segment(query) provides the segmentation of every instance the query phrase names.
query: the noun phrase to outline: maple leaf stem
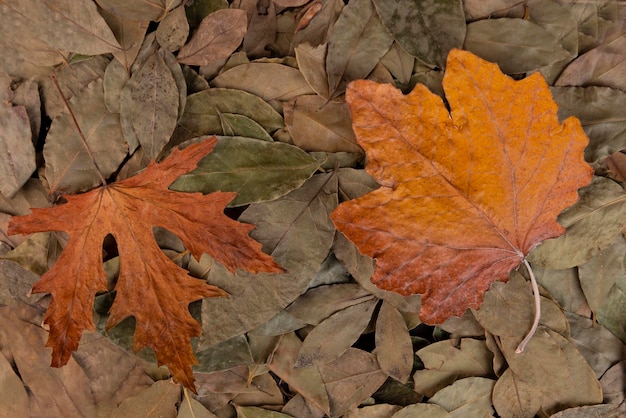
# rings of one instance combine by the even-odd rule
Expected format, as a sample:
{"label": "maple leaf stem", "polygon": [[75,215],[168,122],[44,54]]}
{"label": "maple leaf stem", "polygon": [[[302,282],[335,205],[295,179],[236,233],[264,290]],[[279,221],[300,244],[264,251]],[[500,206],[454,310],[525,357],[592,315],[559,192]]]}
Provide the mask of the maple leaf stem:
{"label": "maple leaf stem", "polygon": [[59,85],[57,80],[56,75],[52,74],[51,77],[62,99],[64,104],[67,109],[72,120],[76,128],[80,138],[85,148],[87,153],[90,158],[95,169],[99,177],[103,187],[107,186],[106,180],[103,175],[97,163],[94,155],[91,150],[76,118],[75,115]]}
{"label": "maple leaf stem", "polygon": [[539,324],[541,314],[540,297],[538,286],[536,279],[530,265],[526,259],[524,258],[523,262],[529,274],[533,291],[534,297],[535,311],[535,315],[532,327],[526,336],[519,344],[515,351],[518,354],[523,352],[526,346],[531,339],[534,335],[536,331]]}

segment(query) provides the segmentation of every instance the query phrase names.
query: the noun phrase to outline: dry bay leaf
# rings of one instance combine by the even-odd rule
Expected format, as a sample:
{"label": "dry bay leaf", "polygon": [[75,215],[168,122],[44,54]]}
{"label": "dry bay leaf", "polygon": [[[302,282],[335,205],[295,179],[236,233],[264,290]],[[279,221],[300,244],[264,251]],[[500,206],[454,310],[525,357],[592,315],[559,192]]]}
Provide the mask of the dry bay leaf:
{"label": "dry bay leaf", "polygon": [[227,58],[240,44],[247,30],[247,21],[245,11],[234,9],[221,9],[210,14],[203,19],[189,41],[180,50],[177,57],[179,62],[190,65],[208,65],[212,62]]}

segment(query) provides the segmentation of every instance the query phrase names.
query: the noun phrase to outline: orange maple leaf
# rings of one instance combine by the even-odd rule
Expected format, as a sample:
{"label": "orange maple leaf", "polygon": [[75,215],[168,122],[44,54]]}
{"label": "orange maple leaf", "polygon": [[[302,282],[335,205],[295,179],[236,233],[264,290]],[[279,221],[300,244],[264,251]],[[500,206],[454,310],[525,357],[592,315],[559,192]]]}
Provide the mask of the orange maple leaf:
{"label": "orange maple leaf", "polygon": [[406,96],[392,86],[361,80],[351,83],[347,91],[356,136],[367,155],[367,170],[383,187],[354,200],[342,203],[331,215],[336,227],[358,246],[361,252],[376,259],[376,269],[371,281],[379,287],[406,295],[422,294],[421,320],[436,325],[451,316],[460,316],[468,308],[478,308],[486,291],[495,280],[507,281],[510,271],[520,264],[531,249],[544,240],[565,233],[555,219],[562,210],[578,200],[577,189],[591,182],[593,172],[582,156],[588,140],[577,118],[568,118],[561,125],[557,117],[557,107],[543,78],[537,73],[517,82],[501,73],[498,67],[465,51],[454,50],[449,53],[443,85],[451,113],[440,98],[421,84]]}
{"label": "orange maple leaf", "polygon": [[33,209],[31,214],[12,218],[9,228],[11,235],[47,231],[66,231],[69,235],[69,242],[56,263],[33,287],[34,293],[51,293],[52,300],[44,318],[50,329],[47,345],[53,349],[52,366],[59,367],[66,364],[72,352],[77,350],[82,331],[95,329],[92,310],[96,293],[107,290],[106,276],[103,268],[102,247],[105,237],[110,233],[115,238],[120,256],[120,272],[116,287],[116,296],[107,324],[108,330],[127,317],[134,316],[136,321],[133,349],[137,351],[145,347],[153,348],[159,363],[167,365],[177,381],[195,391],[191,366],[197,363],[189,339],[201,334],[201,327],[189,313],[188,305],[199,298],[226,295],[222,290],[190,276],[165,255],[154,240],[153,227],[161,227],[175,233],[197,259],[205,252],[232,271],[239,267],[251,272],[282,272],[271,256],[261,252],[261,245],[247,235],[253,226],[235,221],[224,215],[223,210],[237,193],[216,192],[209,194],[176,192],[168,189],[169,185],[180,176],[196,167],[198,161],[212,150],[217,141],[214,137],[181,150],[176,149],[160,164],[152,163],[142,172],[128,179],[77,195],[64,196],[68,203],[45,209]]}

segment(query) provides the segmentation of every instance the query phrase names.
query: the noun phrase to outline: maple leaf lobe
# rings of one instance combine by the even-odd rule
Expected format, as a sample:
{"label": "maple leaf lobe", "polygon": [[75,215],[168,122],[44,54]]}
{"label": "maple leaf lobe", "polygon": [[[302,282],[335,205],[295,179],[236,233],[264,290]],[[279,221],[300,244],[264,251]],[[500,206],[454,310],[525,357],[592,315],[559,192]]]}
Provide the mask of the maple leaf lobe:
{"label": "maple leaf lobe", "polygon": [[196,362],[189,339],[201,333],[200,325],[189,313],[188,304],[201,298],[227,295],[221,289],[194,278],[167,257],[155,241],[153,227],[162,227],[176,234],[197,259],[205,252],[232,271],[239,267],[251,272],[282,272],[271,256],[261,252],[261,245],[247,235],[253,226],[235,221],[224,215],[223,210],[234,197],[234,193],[217,192],[209,194],[176,192],[168,189],[169,185],[181,175],[193,169],[201,158],[212,150],[217,140],[213,137],[180,150],[176,149],[160,163],[151,162],[145,170],[131,178],[80,194],[64,196],[68,203],[51,208],[33,209],[30,215],[12,218],[9,227],[10,234],[49,231],[66,231],[69,235],[68,244],[55,264],[33,287],[34,293],[50,293],[53,298],[43,320],[51,327],[47,346],[53,347],[52,366],[61,366],[67,363],[72,352],[77,350],[82,331],[95,329],[92,313],[95,293],[107,291],[106,276],[103,269],[102,244],[108,233],[116,239],[120,260],[120,272],[116,285],[116,295],[107,324],[107,330],[130,315],[137,319],[133,348],[137,351],[145,347],[153,348],[159,363],[167,365],[177,381],[194,390],[192,367]]}
{"label": "maple leaf lobe", "polygon": [[376,269],[371,281],[379,287],[406,295],[422,294],[421,318],[426,323],[437,324],[452,316],[460,316],[468,308],[479,308],[484,293],[495,280],[506,281],[511,270],[519,265],[531,249],[545,239],[561,235],[565,231],[556,220],[558,213],[578,200],[577,189],[589,183],[593,173],[582,157],[588,140],[577,119],[569,118],[560,124],[557,117],[557,107],[543,78],[538,73],[518,82],[501,73],[496,65],[485,61],[466,51],[454,50],[449,54],[443,84],[450,112],[439,97],[420,84],[406,96],[392,86],[364,80],[355,81],[348,86],[346,98],[350,107],[357,140],[367,154],[366,169],[383,187],[354,200],[343,203],[330,215],[338,229],[357,245],[361,252],[376,259]]}

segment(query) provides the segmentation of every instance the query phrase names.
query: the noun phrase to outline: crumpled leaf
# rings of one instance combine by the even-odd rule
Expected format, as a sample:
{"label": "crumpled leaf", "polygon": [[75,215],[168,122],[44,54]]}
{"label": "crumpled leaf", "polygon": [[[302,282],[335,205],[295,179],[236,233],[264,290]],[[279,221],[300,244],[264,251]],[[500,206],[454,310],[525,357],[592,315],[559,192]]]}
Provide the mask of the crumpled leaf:
{"label": "crumpled leaf", "polygon": [[273,352],[271,357],[271,361],[267,364],[268,369],[278,376],[292,388],[320,409],[328,414],[330,411],[330,404],[329,395],[324,385],[320,371],[317,366],[313,366],[300,368],[292,368],[295,362],[302,343],[294,333],[290,333],[282,336],[280,341]]}
{"label": "crumpled leaf", "polygon": [[197,168],[179,178],[171,185],[170,189],[180,191],[210,193],[217,191],[236,192],[237,196],[230,202],[228,206],[239,206],[258,202],[274,200],[301,186],[317,170],[319,163],[303,151],[291,145],[277,142],[271,142],[242,137],[219,137],[214,151],[200,161]]}
{"label": "crumpled leaf", "polygon": [[523,380],[533,393],[541,392],[541,409],[548,414],[552,414],[568,407],[586,405],[593,405],[602,401],[602,393],[600,385],[593,371],[576,348],[574,344],[561,335],[541,325],[522,353],[516,353],[515,350],[521,338],[514,338],[502,337],[501,342],[504,354],[512,372],[517,378]]}
{"label": "crumpled leaf", "polygon": [[478,308],[484,293],[495,280],[506,281],[511,270],[520,264],[529,251],[545,239],[563,234],[564,228],[556,222],[556,215],[578,199],[576,190],[591,181],[592,171],[581,156],[587,140],[578,120],[571,118],[560,124],[557,118],[557,109],[541,76],[536,74],[520,81],[514,81],[500,73],[495,64],[488,63],[465,51],[453,50],[449,55],[444,84],[451,115],[440,98],[419,85],[407,96],[390,86],[363,80],[352,83],[347,94],[358,142],[366,151],[368,158],[367,170],[383,187],[355,200],[343,203],[330,215],[338,229],[357,245],[360,251],[376,259],[376,270],[371,280],[379,287],[406,295],[422,293],[421,319],[426,323],[437,324],[452,316],[461,316],[467,307]]}
{"label": "crumpled leaf", "polygon": [[82,331],[95,329],[92,310],[95,293],[107,290],[106,276],[102,267],[102,246],[104,238],[110,233],[115,237],[121,258],[120,274],[116,286],[116,299],[110,311],[107,328],[113,327],[128,316],[134,316],[137,325],[133,345],[135,351],[148,346],[153,348],[159,363],[168,365],[175,378],[189,388],[194,388],[191,370],[194,358],[189,338],[200,334],[200,326],[189,314],[188,304],[197,298],[225,295],[221,289],[190,277],[164,254],[156,243],[152,230],[154,226],[164,227],[177,234],[196,258],[206,252],[232,271],[240,267],[253,272],[277,272],[281,270],[247,234],[254,227],[235,222],[222,214],[223,207],[234,197],[232,193],[214,193],[210,195],[187,194],[166,190],[172,181],[195,166],[202,157],[211,151],[216,142],[214,138],[188,147],[183,151],[175,150],[160,164],[151,163],[143,172],[126,180],[79,195],[65,195],[68,203],[48,209],[33,209],[32,214],[12,219],[8,232],[21,234],[51,230],[68,232],[70,236],[68,244],[55,264],[32,289],[36,293],[52,293],[52,302],[44,318],[51,330],[47,345],[53,348],[53,366],[59,367],[67,363],[72,351],[76,350]]}
{"label": "crumpled leaf", "polygon": [[179,62],[190,65],[208,65],[212,62],[227,58],[240,44],[247,30],[247,20],[245,11],[235,9],[223,9],[214,12],[205,17],[201,22],[198,28],[193,34],[190,40],[179,51],[177,57]]}
{"label": "crumpled leaf", "polygon": [[443,2],[432,0],[427,1],[395,0],[373,0],[376,10],[386,28],[402,48],[412,55],[431,65],[443,68],[449,51],[453,48],[461,48],[465,36],[466,28],[462,0],[456,0]]}

